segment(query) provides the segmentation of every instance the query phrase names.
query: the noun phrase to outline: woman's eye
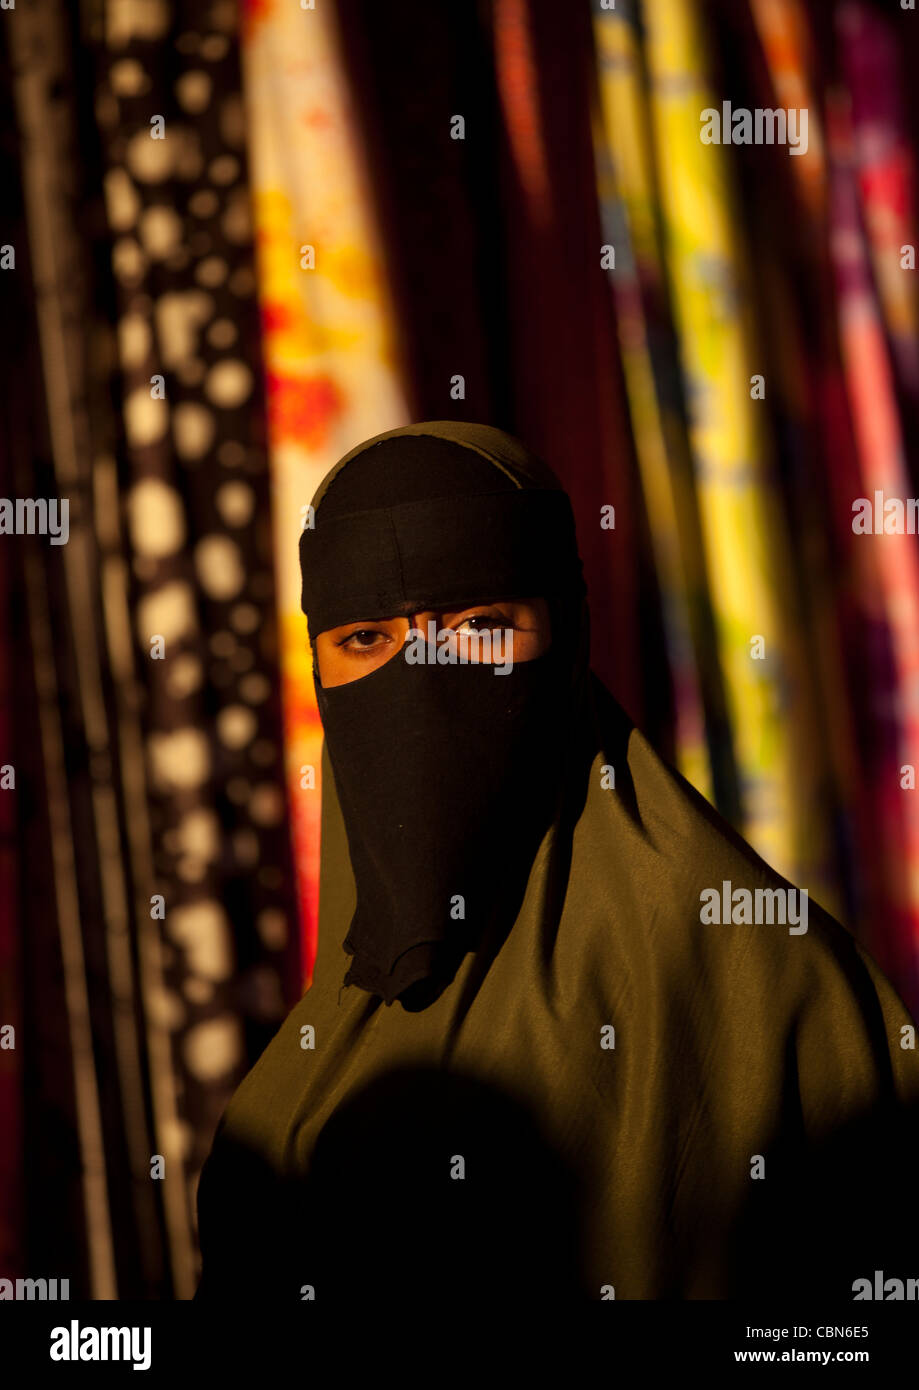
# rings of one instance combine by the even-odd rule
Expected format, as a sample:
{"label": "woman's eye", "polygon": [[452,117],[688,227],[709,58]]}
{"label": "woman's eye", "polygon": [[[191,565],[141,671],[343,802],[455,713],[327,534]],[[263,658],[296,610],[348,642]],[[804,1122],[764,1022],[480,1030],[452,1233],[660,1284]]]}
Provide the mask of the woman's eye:
{"label": "woman's eye", "polygon": [[511,628],[514,626],[507,617],[501,614],[477,614],[464,618],[454,631],[459,632],[469,625],[474,625],[471,630],[478,631],[493,629]]}
{"label": "woman's eye", "polygon": [[386,640],[386,635],[378,630],[366,629],[359,629],[349,634],[337,644],[341,647],[353,650],[366,651],[379,645]]}

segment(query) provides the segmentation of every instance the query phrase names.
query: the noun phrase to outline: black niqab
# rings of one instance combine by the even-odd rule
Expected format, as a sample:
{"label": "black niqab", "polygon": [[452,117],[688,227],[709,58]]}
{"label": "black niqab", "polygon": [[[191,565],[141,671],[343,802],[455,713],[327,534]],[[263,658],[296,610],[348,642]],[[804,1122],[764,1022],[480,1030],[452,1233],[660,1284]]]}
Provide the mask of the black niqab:
{"label": "black niqab", "polygon": [[[354,957],[344,982],[380,995],[388,1005],[419,981],[442,977],[505,915],[512,922],[515,885],[524,882],[537,845],[554,811],[559,790],[560,759],[551,757],[552,732],[567,716],[583,589],[570,502],[549,473],[535,482],[459,442],[419,434],[369,442],[335,473],[315,507],[315,525],[301,537],[303,600],[313,642],[317,700],[347,833],[358,904],[343,947]],[[315,634],[346,622],[378,620],[416,612],[535,597],[548,599],[553,637],[547,653],[502,672],[488,663],[409,664],[403,650],[368,675],[339,687],[322,688],[315,659]]]}

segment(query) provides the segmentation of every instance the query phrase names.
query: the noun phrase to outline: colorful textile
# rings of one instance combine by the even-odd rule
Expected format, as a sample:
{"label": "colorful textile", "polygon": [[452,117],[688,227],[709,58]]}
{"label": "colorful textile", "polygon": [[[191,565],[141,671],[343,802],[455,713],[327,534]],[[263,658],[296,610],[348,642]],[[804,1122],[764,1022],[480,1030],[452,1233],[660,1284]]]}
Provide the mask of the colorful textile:
{"label": "colorful textile", "polygon": [[706,70],[701,21],[693,0],[658,0],[645,11],[651,105],[663,225],[690,419],[690,433],[707,568],[740,785],[743,831],[766,860],[786,876],[811,884],[825,877],[826,850],[801,732],[790,719],[792,692],[806,701],[802,645],[787,579],[789,542],[771,475],[765,419],[755,390],[769,379],[753,335],[740,228],[731,183],[729,146],[703,143],[701,117],[717,100]]}
{"label": "colorful textile", "polygon": [[[71,1276],[71,1297],[170,1297],[191,1291],[197,1273],[193,1199],[199,1167],[227,1098],[309,981],[317,945],[321,744],[298,581],[298,539],[318,479],[359,441],[411,419],[483,420],[514,432],[559,471],[573,502],[590,591],[593,666],[654,747],[678,765],[764,857],[852,928],[914,1011],[919,1010],[919,800],[919,567],[915,534],[853,532],[853,501],[919,496],[919,236],[916,214],[919,28],[910,10],[849,0],[618,0],[614,9],[511,0],[461,7],[332,0],[308,9],[291,0],[35,0],[5,12],[0,37],[3,142],[5,323],[0,457],[5,495],[70,497],[70,541],[58,549],[37,535],[0,536],[0,767],[15,767],[15,786],[0,786],[0,1028],[15,1026],[16,1049],[0,1047],[0,1274]],[[700,113],[722,105],[808,109],[808,150],[702,143]]]}
{"label": "colorful textile", "polygon": [[408,419],[395,353],[392,316],[350,93],[342,66],[334,15],[326,5],[308,13],[295,6],[268,3],[248,6],[242,44],[266,383],[284,714],[286,772],[303,947],[303,985],[308,984],[316,945],[318,878],[321,731],[313,691],[309,647],[301,608],[297,540],[316,486],[338,457],[364,438]]}

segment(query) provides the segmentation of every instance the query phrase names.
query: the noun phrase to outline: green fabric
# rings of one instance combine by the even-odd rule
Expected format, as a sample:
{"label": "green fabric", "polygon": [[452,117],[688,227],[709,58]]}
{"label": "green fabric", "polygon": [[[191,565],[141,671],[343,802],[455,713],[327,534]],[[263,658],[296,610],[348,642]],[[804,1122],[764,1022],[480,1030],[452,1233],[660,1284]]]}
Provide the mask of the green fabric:
{"label": "green fabric", "polygon": [[[918,1277],[916,1211],[910,1175],[919,1102],[919,1061],[908,1045],[911,1020],[893,988],[850,934],[809,901],[806,934],[779,925],[700,921],[703,891],[787,887],[651,747],[585,665],[586,616],[577,684],[580,713],[571,730],[547,731],[547,739],[569,738],[568,791],[532,865],[524,899],[507,938],[465,958],[455,978],[431,1004],[411,1011],[341,985],[350,959],[341,948],[356,904],[346,841],[329,765],[324,758],[319,940],[313,983],[230,1101],[201,1181],[202,1298],[222,1296],[256,1262],[273,1297],[297,1299],[306,1284],[322,1299],[322,1270],[310,1247],[313,1220],[359,1289],[390,1289],[416,1259],[397,1239],[404,1228],[442,1255],[431,1296],[458,1297],[437,1284],[454,1268],[472,1299],[477,1271],[506,1268],[507,1245],[551,1229],[561,1210],[537,1149],[542,1143],[570,1177],[577,1200],[578,1290],[591,1298],[701,1298],[774,1294],[851,1299],[857,1277]],[[391,1100],[329,1146],[321,1188],[323,1215],[303,1218],[299,1203],[322,1128],[372,1083],[394,1075],[430,1077],[458,1102],[430,1120],[437,1142],[428,1155],[424,1115],[398,1162],[421,1174],[402,1184],[382,1159],[398,1141],[407,1106]],[[527,1206],[514,1214],[515,1182],[503,1169],[489,1189],[488,1225],[474,1227],[475,1250],[452,1260],[442,1241],[460,1242],[476,1210],[476,1192],[502,1101],[529,1114],[540,1135],[513,1152]],[[450,1226],[409,1211],[415,1186],[419,1193],[464,1187],[464,1217]],[[463,1179],[449,1177],[450,1159],[463,1153],[466,1132],[476,1156]],[[530,1300],[545,1292],[543,1272],[507,1293]],[[484,449],[494,448],[493,431],[449,425]],[[540,468],[513,443],[501,462],[521,470]],[[487,1119],[473,1136],[477,1085]],[[300,1047],[305,1024],[315,1031],[315,1048]],[[328,1174],[339,1163],[347,1173],[336,1189]],[[528,1153],[539,1178],[527,1186]]]}

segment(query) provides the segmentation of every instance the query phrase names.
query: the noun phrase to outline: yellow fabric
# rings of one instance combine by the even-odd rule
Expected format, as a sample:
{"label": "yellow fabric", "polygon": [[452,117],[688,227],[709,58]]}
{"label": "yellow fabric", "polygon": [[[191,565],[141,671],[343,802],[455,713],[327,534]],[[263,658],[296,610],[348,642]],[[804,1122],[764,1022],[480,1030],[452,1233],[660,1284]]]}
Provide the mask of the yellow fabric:
{"label": "yellow fabric", "polygon": [[697,0],[659,0],[645,11],[653,131],[672,296],[690,417],[690,433],[711,598],[743,801],[743,831],[772,865],[801,880],[832,906],[835,896],[817,777],[811,770],[819,731],[808,697],[807,661],[790,584],[789,545],[770,468],[763,410],[752,392],[763,367],[751,320],[748,278],[731,177],[731,150],[701,142],[700,112],[719,107],[706,71],[705,30]]}

